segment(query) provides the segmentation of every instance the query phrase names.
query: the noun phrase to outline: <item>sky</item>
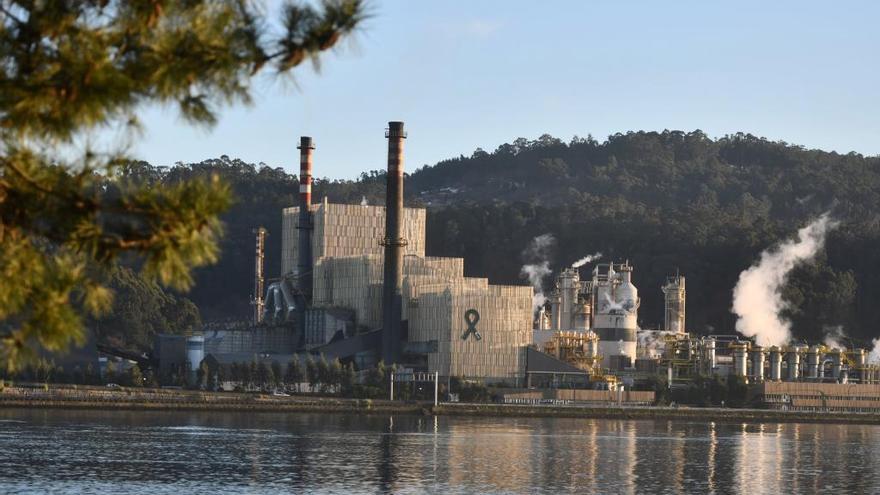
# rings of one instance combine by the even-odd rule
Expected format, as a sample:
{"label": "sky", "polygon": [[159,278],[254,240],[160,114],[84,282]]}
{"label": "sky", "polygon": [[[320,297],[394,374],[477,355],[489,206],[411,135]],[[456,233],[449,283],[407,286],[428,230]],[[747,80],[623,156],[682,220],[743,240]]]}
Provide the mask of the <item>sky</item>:
{"label": "sky", "polygon": [[[633,130],[701,130],[714,138],[739,131],[813,148],[880,156],[880,11],[880,2],[745,1],[731,2],[682,1],[668,2],[630,1],[373,1],[369,4],[372,15],[350,40],[323,57],[319,74],[308,64],[296,69],[292,82],[262,76],[254,82],[254,104],[224,109],[214,129],[194,128],[184,123],[173,108],[145,108],[141,117],[146,129],[133,149],[134,155],[155,165],[195,162],[224,155],[297,172],[299,135],[315,138],[315,176],[333,178],[356,178],[362,171],[385,169],[387,147],[383,132],[389,120],[404,120],[407,127],[406,170],[482,149],[490,151],[519,137],[533,139],[545,133],[564,139],[591,134],[601,141],[611,134]],[[277,13],[277,2],[267,2],[267,13]]]}

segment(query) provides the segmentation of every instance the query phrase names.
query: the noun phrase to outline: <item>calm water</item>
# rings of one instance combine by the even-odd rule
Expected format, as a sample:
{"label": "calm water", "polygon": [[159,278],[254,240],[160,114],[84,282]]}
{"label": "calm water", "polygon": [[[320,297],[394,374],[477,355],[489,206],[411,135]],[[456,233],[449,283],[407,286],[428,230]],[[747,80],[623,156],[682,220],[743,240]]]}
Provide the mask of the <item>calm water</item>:
{"label": "calm water", "polygon": [[193,493],[565,493],[813,493],[832,490],[837,493],[880,493],[880,468],[878,464],[880,427],[791,424],[717,424],[700,422],[430,417],[244,413],[122,412],[0,410],[0,493],[188,494]]}

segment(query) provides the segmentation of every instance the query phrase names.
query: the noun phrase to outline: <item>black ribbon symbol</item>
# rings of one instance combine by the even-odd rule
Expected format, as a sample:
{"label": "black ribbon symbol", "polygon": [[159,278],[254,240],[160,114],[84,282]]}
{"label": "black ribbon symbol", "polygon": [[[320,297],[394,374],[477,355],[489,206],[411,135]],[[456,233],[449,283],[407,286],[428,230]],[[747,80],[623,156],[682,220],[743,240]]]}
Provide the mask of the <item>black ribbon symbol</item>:
{"label": "black ribbon symbol", "polygon": [[481,341],[482,337],[476,326],[480,319],[480,315],[478,311],[474,309],[469,309],[464,313],[464,318],[468,327],[466,331],[462,334],[462,340],[466,340],[472,334],[477,341]]}

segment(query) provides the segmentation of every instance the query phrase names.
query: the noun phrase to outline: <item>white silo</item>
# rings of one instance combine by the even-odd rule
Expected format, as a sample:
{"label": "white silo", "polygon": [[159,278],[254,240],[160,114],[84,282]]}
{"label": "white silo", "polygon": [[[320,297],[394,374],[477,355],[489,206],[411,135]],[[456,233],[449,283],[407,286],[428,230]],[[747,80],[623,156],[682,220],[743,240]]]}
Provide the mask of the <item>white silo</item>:
{"label": "white silo", "polygon": [[598,265],[593,272],[593,329],[599,336],[599,352],[603,357],[603,367],[612,367],[612,361],[617,366],[628,358],[631,367],[635,362],[637,350],[637,314],[639,305],[638,290],[631,282],[632,268],[628,263],[616,265],[612,264]]}
{"label": "white silo", "polygon": [[204,335],[190,335],[186,341],[187,359],[191,373],[195,373],[199,368],[204,357]]}

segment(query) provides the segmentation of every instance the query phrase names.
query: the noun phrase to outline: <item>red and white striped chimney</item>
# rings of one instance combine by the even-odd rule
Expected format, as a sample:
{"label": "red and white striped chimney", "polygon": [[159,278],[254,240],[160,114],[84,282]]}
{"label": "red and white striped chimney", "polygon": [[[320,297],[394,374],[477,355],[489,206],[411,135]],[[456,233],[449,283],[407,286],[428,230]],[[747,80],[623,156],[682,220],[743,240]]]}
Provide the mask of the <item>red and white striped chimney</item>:
{"label": "red and white striped chimney", "polygon": [[300,149],[299,200],[298,245],[298,258],[297,266],[298,270],[297,287],[305,297],[307,302],[311,300],[312,290],[312,245],[311,241],[312,221],[310,209],[311,200],[313,152],[315,148],[311,137],[303,136],[300,141],[299,149]]}

